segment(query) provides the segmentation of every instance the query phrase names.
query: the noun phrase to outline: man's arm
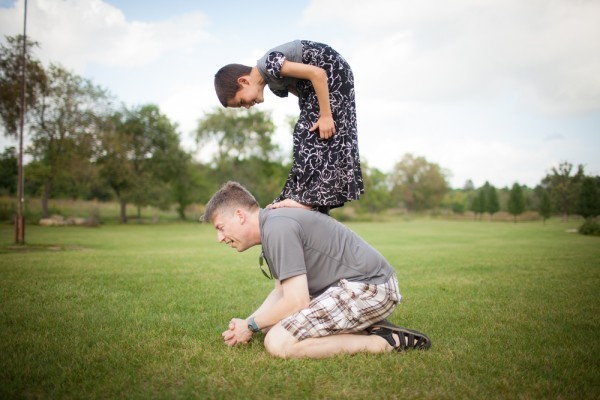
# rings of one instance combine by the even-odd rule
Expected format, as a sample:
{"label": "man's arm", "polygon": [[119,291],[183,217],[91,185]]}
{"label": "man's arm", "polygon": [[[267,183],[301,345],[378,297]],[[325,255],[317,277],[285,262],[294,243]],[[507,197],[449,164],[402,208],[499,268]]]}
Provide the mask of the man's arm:
{"label": "man's arm", "polygon": [[273,326],[284,318],[307,307],[310,303],[310,299],[306,274],[302,274],[286,279],[281,283],[282,293],[282,297],[270,307],[266,308],[260,312],[256,312],[254,316],[255,322],[260,328]]}
{"label": "man's arm", "polygon": [[[277,286],[252,316],[257,326],[261,329],[269,328],[288,316],[307,307],[310,301],[306,274],[302,274],[285,280],[281,283],[281,290],[277,293]],[[248,329],[248,320],[240,319],[232,319],[230,323],[230,330],[223,333],[223,337],[226,344],[231,345],[248,342],[251,338],[252,334]]]}

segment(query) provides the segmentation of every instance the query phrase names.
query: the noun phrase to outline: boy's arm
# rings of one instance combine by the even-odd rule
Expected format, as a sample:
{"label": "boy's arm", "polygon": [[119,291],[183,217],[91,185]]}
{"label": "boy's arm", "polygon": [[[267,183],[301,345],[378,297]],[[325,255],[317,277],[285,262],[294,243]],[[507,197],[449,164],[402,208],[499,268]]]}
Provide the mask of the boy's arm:
{"label": "boy's arm", "polygon": [[320,138],[327,139],[331,137],[335,134],[335,125],[332,115],[329,97],[329,92],[326,72],[322,68],[307,64],[292,62],[287,60],[283,62],[280,72],[280,75],[300,79],[310,80],[315,90],[319,104],[320,114],[318,121],[309,129],[312,131],[319,130]]}

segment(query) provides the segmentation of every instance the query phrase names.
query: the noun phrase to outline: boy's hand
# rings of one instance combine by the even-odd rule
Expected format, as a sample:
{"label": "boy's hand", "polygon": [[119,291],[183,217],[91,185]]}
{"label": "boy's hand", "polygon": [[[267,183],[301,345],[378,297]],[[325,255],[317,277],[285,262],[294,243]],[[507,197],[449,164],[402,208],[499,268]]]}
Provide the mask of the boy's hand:
{"label": "boy's hand", "polygon": [[286,208],[284,207],[293,208],[303,208],[309,210],[311,209],[311,207],[297,202],[293,200],[289,199],[284,199],[282,201],[270,204],[265,207],[269,209]]}
{"label": "boy's hand", "polygon": [[321,116],[318,120],[309,130],[311,132],[318,130],[320,135],[321,139],[328,139],[332,137],[335,133],[335,124],[333,118],[330,116]]}

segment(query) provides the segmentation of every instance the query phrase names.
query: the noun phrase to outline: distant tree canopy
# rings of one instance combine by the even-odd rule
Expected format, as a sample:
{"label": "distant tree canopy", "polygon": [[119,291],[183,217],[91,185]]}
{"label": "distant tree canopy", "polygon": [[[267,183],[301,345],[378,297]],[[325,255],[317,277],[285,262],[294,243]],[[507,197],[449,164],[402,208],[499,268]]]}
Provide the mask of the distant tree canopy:
{"label": "distant tree canopy", "polygon": [[92,157],[100,122],[105,114],[110,108],[110,99],[104,90],[84,79],[56,65],[51,65],[47,71],[48,83],[30,112],[31,116],[29,126],[31,134],[31,146],[27,149],[39,166],[37,177],[43,185],[42,203],[43,215],[48,216],[48,201],[56,185],[64,184],[75,185],[91,180],[90,174],[94,174],[89,166],[89,161]]}
{"label": "distant tree canopy", "polygon": [[514,183],[511,189],[508,204],[508,211],[514,216],[514,220],[516,223],[516,217],[521,214],[525,211],[525,199],[523,195],[522,187],[518,183]]}
{"label": "distant tree canopy", "polygon": [[253,157],[266,159],[277,155],[278,147],[273,143],[272,136],[276,128],[272,121],[269,113],[253,109],[247,110],[226,108],[228,109],[218,108],[203,117],[199,122],[196,132],[196,140],[199,145],[207,145],[211,143],[215,145],[217,150],[214,161],[218,164],[224,161],[234,159],[241,160]]}
{"label": "distant tree canopy", "polygon": [[552,208],[550,197],[547,192],[548,191],[543,191],[539,207],[539,213],[542,217],[545,223],[545,221],[551,216]]}
{"label": "distant tree canopy", "polygon": [[573,171],[573,165],[567,162],[561,162],[558,167],[553,167],[550,172],[542,181],[542,187],[546,189],[549,193],[553,202],[555,211],[561,213],[565,219],[571,214],[576,214],[576,206],[580,188],[581,181],[584,176],[584,170],[582,165],[579,165],[576,172]]}
{"label": "distant tree canopy", "polygon": [[580,196],[578,202],[578,214],[586,218],[596,217],[596,216],[600,215],[600,180],[596,177],[584,177],[581,184]]}
{"label": "distant tree canopy", "polygon": [[15,147],[7,147],[0,155],[0,196],[5,195],[15,195],[17,191],[17,186],[18,164]]}
{"label": "distant tree canopy", "polygon": [[[21,104],[20,99],[23,86],[23,60],[22,53],[24,37],[19,35],[14,37],[6,36],[7,45],[0,44],[0,122],[6,136],[17,137],[21,111]],[[45,71],[40,62],[33,57],[33,51],[39,44],[28,39],[27,41],[25,59],[27,80],[25,98],[25,105],[27,109],[34,108],[42,94],[47,88],[48,79]]]}
{"label": "distant tree canopy", "polygon": [[482,187],[478,189],[475,197],[473,197],[471,204],[471,209],[476,215],[479,214],[480,216],[485,213],[489,213],[492,218],[494,214],[500,211],[500,205],[498,196],[496,188],[487,181],[486,181]]}
{"label": "distant tree canopy", "polygon": [[411,154],[406,154],[395,166],[391,174],[390,179],[392,190],[392,198],[400,205],[404,205],[408,211],[420,211],[433,208],[439,206],[448,188],[448,184],[446,180],[446,173],[437,164],[428,162],[424,157],[416,157]]}
{"label": "distant tree canopy", "polygon": [[[130,109],[125,109],[112,115],[108,120],[102,133],[97,161],[101,178],[114,190],[121,207],[121,222],[126,222],[127,218],[125,212],[127,203],[131,202],[137,206],[139,216],[141,207],[148,205],[166,208],[173,200],[169,185],[169,181],[181,185],[184,179],[188,178],[189,173],[187,165],[190,160],[186,153],[180,149],[179,138],[175,125],[154,105],[146,105]],[[188,202],[181,192],[181,187],[177,187],[179,202]],[[180,216],[184,218],[184,213],[180,210]]]}

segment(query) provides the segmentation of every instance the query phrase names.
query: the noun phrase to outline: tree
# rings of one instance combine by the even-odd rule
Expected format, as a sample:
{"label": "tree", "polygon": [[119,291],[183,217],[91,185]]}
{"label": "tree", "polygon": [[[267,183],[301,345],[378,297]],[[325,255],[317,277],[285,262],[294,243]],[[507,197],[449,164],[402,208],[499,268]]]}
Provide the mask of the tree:
{"label": "tree", "polygon": [[[0,119],[5,136],[16,137],[18,133],[21,108],[20,97],[23,86],[22,79],[23,62],[22,58],[23,36],[18,35],[13,37],[6,36],[7,45],[0,45]],[[26,45],[27,51],[25,55],[27,82],[25,96],[25,105],[28,110],[35,107],[39,98],[46,89],[47,83],[46,74],[40,62],[33,57],[32,50],[40,45],[28,39]]]}
{"label": "tree", "polygon": [[98,153],[96,158],[96,162],[99,168],[101,177],[106,183],[115,193],[118,202],[120,206],[120,223],[127,223],[126,207],[128,199],[128,191],[135,183],[135,176],[131,159],[133,152],[129,149],[132,147],[130,139],[124,127],[124,117],[122,112],[116,112],[111,116],[106,119],[100,137]]}
{"label": "tree", "polygon": [[583,217],[587,219],[600,215],[600,191],[598,187],[600,180],[598,177],[585,177],[582,181],[580,194],[578,204],[578,213]]}
{"label": "tree", "polygon": [[578,196],[580,182],[584,176],[583,166],[579,165],[576,173],[572,175],[573,169],[573,165],[567,162],[561,162],[558,167],[553,167],[550,173],[542,181],[542,186],[549,191],[555,209],[559,212],[563,214],[563,219],[568,219],[568,215],[574,213]]}
{"label": "tree", "polygon": [[545,225],[546,219],[550,218],[552,210],[550,197],[547,192],[548,191],[543,191],[539,206],[539,213],[542,217]]}
{"label": "tree", "polygon": [[471,205],[471,212],[472,210],[477,218],[477,214],[481,216],[485,211],[486,207],[486,200],[484,190],[480,189],[473,198]]}
{"label": "tree", "polygon": [[[138,218],[141,214],[141,207],[148,205],[167,207],[174,197],[178,197],[181,207],[185,208],[188,197],[182,192],[188,188],[185,183],[189,159],[180,147],[179,136],[173,123],[154,105],[146,105],[129,110],[125,109],[115,113],[106,120],[102,135],[101,146],[98,152],[97,162],[101,176],[114,191],[120,204],[120,222],[127,223],[126,207],[128,202],[134,203],[137,207]],[[171,187],[171,182],[176,182],[177,188]]]}
{"label": "tree", "polygon": [[493,215],[500,210],[499,200],[498,199],[498,195],[495,187],[487,182],[484,185],[486,197],[486,210],[490,215],[493,219]]}
{"label": "tree", "polygon": [[10,147],[5,149],[3,153],[0,156],[0,195],[4,194],[11,195],[16,194],[17,189],[18,169],[16,151],[14,147]]}
{"label": "tree", "polygon": [[511,189],[509,197],[508,206],[509,213],[514,216],[514,222],[517,223],[516,217],[524,212],[525,208],[525,199],[523,195],[522,188],[518,183],[514,183]]}
{"label": "tree", "polygon": [[225,109],[219,108],[200,119],[196,133],[196,141],[201,146],[213,143],[216,147],[217,151],[213,159],[217,164],[234,159],[242,160],[254,156],[265,159],[275,155],[278,150],[277,145],[273,143],[272,138],[275,128],[269,113],[256,110]]}
{"label": "tree", "polygon": [[361,161],[363,176],[363,181],[365,189],[365,194],[361,197],[360,201],[350,204],[353,206],[360,212],[373,213],[378,213],[391,206],[391,201],[386,174],[375,168],[369,166],[365,160]]}
{"label": "tree", "polygon": [[272,140],[275,128],[269,113],[262,112],[257,110],[217,109],[207,115],[199,122],[196,134],[197,143],[201,146],[214,146],[216,151],[212,158],[213,173],[211,177],[213,184],[219,185],[228,180],[236,180],[251,189],[259,204],[269,204],[280,192],[290,167],[283,164],[279,148]]}
{"label": "tree", "polygon": [[449,190],[444,197],[442,205],[446,208],[451,209],[454,213],[459,214],[463,214],[466,210],[469,203],[469,192],[462,189]]}
{"label": "tree", "polygon": [[398,203],[402,204],[410,211],[420,211],[435,208],[440,204],[448,188],[446,177],[446,173],[436,163],[430,163],[423,157],[415,157],[411,154],[406,154],[395,166],[391,175],[392,195]]}
{"label": "tree", "polygon": [[100,116],[109,107],[110,99],[105,91],[86,80],[56,65],[51,65],[48,74],[48,84],[40,99],[32,111],[31,129],[32,133],[32,143],[28,150],[35,160],[44,166],[44,175],[40,177],[44,183],[42,198],[42,213],[44,217],[48,217],[48,201],[51,195],[55,184],[61,180],[79,179],[86,180],[85,172],[92,156],[98,130]]}
{"label": "tree", "polygon": [[463,187],[463,191],[471,191],[475,189],[475,187],[473,181],[470,179],[469,179],[464,183]]}

